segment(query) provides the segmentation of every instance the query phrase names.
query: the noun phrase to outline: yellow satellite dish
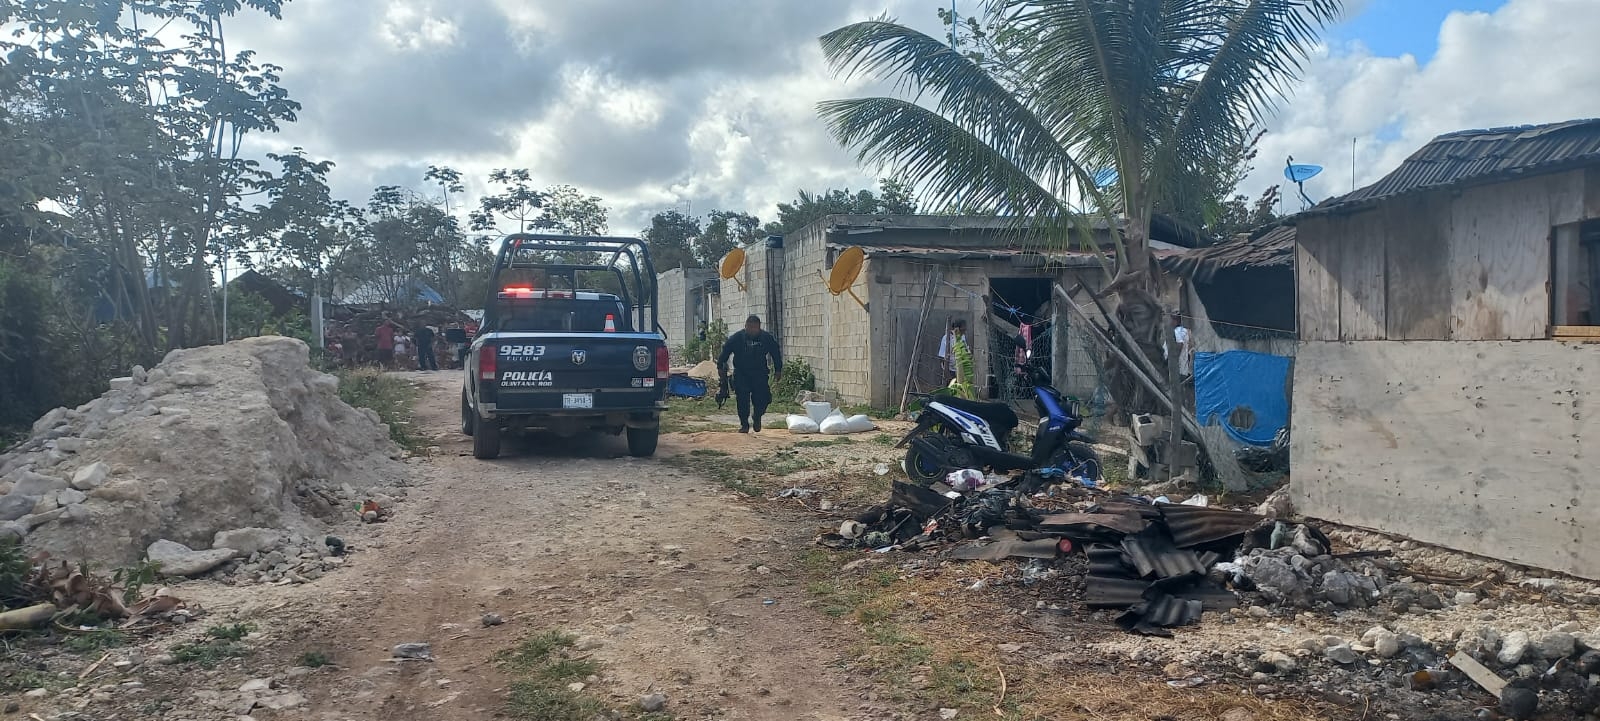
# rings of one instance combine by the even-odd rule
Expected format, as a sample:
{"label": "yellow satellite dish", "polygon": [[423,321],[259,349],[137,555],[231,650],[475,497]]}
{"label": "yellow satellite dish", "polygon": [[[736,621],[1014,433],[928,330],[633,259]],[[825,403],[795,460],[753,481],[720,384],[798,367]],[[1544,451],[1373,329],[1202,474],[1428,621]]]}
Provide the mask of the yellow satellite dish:
{"label": "yellow satellite dish", "polygon": [[736,247],[727,253],[722,259],[719,266],[719,276],[725,280],[734,280],[742,292],[746,286],[736,277],[744,264],[746,257],[744,249]]}
{"label": "yellow satellite dish", "polygon": [[843,250],[835,260],[830,274],[827,279],[829,291],[836,296],[847,293],[865,310],[868,305],[853,293],[852,287],[862,270],[865,262],[865,252],[858,246],[852,246]]}

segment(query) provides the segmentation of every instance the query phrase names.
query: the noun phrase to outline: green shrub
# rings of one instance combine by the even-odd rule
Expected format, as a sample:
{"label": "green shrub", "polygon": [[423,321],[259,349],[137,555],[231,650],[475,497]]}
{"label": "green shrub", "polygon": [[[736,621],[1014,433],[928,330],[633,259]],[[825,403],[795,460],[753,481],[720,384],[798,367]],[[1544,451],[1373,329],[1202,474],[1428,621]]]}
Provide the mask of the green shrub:
{"label": "green shrub", "polygon": [[814,373],[805,360],[797,358],[788,358],[783,365],[783,378],[775,384],[772,390],[773,400],[782,403],[791,403],[801,391],[816,391],[816,381]]}
{"label": "green shrub", "polygon": [[372,409],[389,428],[391,438],[397,445],[417,454],[426,448],[426,440],[412,429],[413,409],[418,394],[408,381],[373,368],[337,369],[334,374],[339,378],[339,395],[344,402],[354,407]]}
{"label": "green shrub", "polygon": [[729,335],[726,323],[720,319],[709,322],[705,339],[701,339],[698,335],[698,329],[678,350],[678,355],[685,363],[694,364],[714,359]]}

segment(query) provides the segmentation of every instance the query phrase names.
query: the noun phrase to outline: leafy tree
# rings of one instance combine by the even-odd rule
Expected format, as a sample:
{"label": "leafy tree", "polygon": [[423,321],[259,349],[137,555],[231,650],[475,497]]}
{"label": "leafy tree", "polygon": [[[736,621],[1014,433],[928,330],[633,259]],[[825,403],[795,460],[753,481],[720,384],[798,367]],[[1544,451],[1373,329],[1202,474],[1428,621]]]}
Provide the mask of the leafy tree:
{"label": "leafy tree", "polygon": [[816,194],[801,189],[795,202],[778,204],[779,217],[777,221],[769,222],[764,229],[766,233],[780,235],[794,232],[828,215],[843,214],[911,214],[917,211],[917,203],[908,184],[890,178],[880,179],[880,195],[868,190],[861,190],[854,193],[848,190],[831,189]]}
{"label": "leafy tree", "polygon": [[1279,217],[1276,211],[1281,195],[1279,186],[1274,185],[1268,188],[1253,202],[1246,195],[1235,195],[1223,204],[1220,213],[1206,229],[1213,240],[1220,242],[1276,221]]}
{"label": "leafy tree", "polygon": [[531,173],[525,169],[496,169],[489,176],[489,183],[503,187],[499,193],[482,197],[478,209],[470,213],[470,228],[475,231],[499,230],[498,220],[516,221],[518,232],[527,232],[530,222],[541,215],[548,194],[532,188]]}
{"label": "leafy tree", "polygon": [[546,189],[542,215],[534,222],[534,227],[568,235],[593,236],[605,235],[608,227],[608,211],[598,196],[585,195],[571,185],[556,185]]}
{"label": "leafy tree", "polygon": [[279,268],[280,274],[295,278],[291,285],[307,293],[326,292],[329,266],[358,231],[359,215],[347,202],[333,198],[326,178],[335,165],[330,161],[315,161],[308,158],[304,150],[297,147],[289,154],[268,154],[268,158],[281,166],[281,172],[263,185],[268,202],[257,206],[251,220],[256,251],[262,263]]}
{"label": "leafy tree", "polygon": [[704,233],[698,219],[675,210],[667,210],[652,216],[651,226],[641,234],[650,252],[653,264],[658,272],[681,267],[698,267],[695,251],[695,242]]}
{"label": "leafy tree", "polygon": [[[893,80],[918,100],[878,97],[823,102],[818,109],[838,142],[857,151],[860,161],[926,180],[921,187],[937,205],[962,205],[1030,219],[1057,235],[1074,225],[1085,205],[1109,220],[1121,213],[1127,224],[1112,233],[1118,254],[1118,272],[1134,284],[1159,272],[1149,261],[1150,222],[1157,208],[1196,208],[1237,170],[1238,149],[1248,144],[1252,124],[1294,76],[1321,28],[1339,13],[1340,0],[996,0],[991,18],[1006,34],[989,33],[971,53],[885,18],[853,24],[824,35],[820,43],[831,65],[843,75],[870,74]],[[1116,171],[1109,184],[1104,170]]]}
{"label": "leafy tree", "polygon": [[462,181],[462,175],[459,171],[447,166],[438,166],[430,165],[424,176],[424,180],[438,185],[441,189],[444,208],[447,213],[451,211],[450,202],[452,194],[460,194],[465,192],[465,187]]}
{"label": "leafy tree", "polygon": [[692,244],[694,256],[700,266],[713,267],[727,253],[736,247],[754,242],[763,237],[760,221],[756,216],[743,212],[715,210],[708,214],[704,231]]}

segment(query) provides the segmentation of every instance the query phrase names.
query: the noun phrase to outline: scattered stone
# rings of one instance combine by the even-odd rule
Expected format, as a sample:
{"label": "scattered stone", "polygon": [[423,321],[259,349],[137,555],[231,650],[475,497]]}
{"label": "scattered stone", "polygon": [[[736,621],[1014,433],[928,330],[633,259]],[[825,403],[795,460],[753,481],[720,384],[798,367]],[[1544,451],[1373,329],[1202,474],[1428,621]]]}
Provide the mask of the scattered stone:
{"label": "scattered stone", "polygon": [[1256,721],[1256,717],[1249,710],[1242,707],[1235,707],[1226,711],[1219,717],[1219,721]]}
{"label": "scattered stone", "polygon": [[1324,598],[1335,605],[1363,607],[1371,605],[1378,595],[1376,581],[1371,577],[1347,571],[1331,570],[1322,577],[1321,591]]}
{"label": "scattered stone", "polygon": [[1015,643],[1002,643],[997,646],[998,650],[1007,654],[1015,654],[1020,652],[1023,648],[1023,644]]}
{"label": "scattered stone", "polygon": [[1271,667],[1276,673],[1283,674],[1291,673],[1296,670],[1297,664],[1294,659],[1287,655],[1280,652],[1269,652],[1261,655],[1258,660],[1260,664]]}
{"label": "scattered stone", "polygon": [[641,697],[639,700],[639,707],[646,712],[653,713],[662,711],[667,705],[668,699],[666,695],[662,693],[653,693]]}
{"label": "scattered stone", "polygon": [[8,495],[23,496],[40,497],[70,487],[67,482],[55,477],[24,470],[18,477]]}
{"label": "scattered stone", "polygon": [[1552,578],[1530,578],[1522,581],[1521,585],[1525,587],[1547,591],[1560,587],[1560,580]]}
{"label": "scattered stone", "polygon": [[1591,649],[1584,652],[1577,660],[1575,666],[1575,670],[1579,673],[1586,676],[1600,674],[1600,650]]}
{"label": "scattered stone", "polygon": [[1255,513],[1274,519],[1285,519],[1292,515],[1293,511],[1292,502],[1289,496],[1287,488],[1282,488],[1269,495],[1257,508]]}
{"label": "scattered stone", "polygon": [[1454,597],[1454,602],[1458,605],[1463,605],[1468,606],[1478,604],[1479,598],[1477,594],[1469,592],[1457,592]]}
{"label": "scattered stone", "polygon": [[430,661],[434,659],[431,649],[431,645],[427,643],[402,643],[393,648],[392,654],[394,658],[406,660],[423,660]]}
{"label": "scattered stone", "polygon": [[1542,635],[1533,642],[1532,647],[1533,652],[1542,658],[1550,660],[1565,659],[1576,653],[1576,638],[1570,633],[1559,631],[1554,631]]}
{"label": "scattered stone", "polygon": [[111,472],[110,466],[103,462],[95,462],[78,470],[71,482],[71,486],[79,490],[88,491],[99,487],[105,483]]}
{"label": "scattered stone", "polygon": [[24,697],[32,699],[38,699],[47,698],[51,693],[49,689],[45,688],[36,688],[23,693]]}
{"label": "scattered stone", "polygon": [[303,694],[293,691],[287,691],[279,694],[260,698],[255,702],[259,706],[270,710],[277,711],[292,709],[306,705],[309,701]]}
{"label": "scattered stone", "polygon": [[272,679],[268,678],[256,678],[248,681],[239,687],[239,691],[249,693],[254,693],[272,690],[276,685]]}
{"label": "scattered stone", "polygon": [[0,521],[14,521],[30,514],[37,503],[37,497],[12,494],[0,497]]}
{"label": "scattered stone", "polygon": [[68,488],[57,492],[55,496],[56,503],[60,506],[68,506],[82,503],[87,500],[87,495],[82,491],[76,489]]}
{"label": "scattered stone", "polygon": [[1251,606],[1247,608],[1247,613],[1250,617],[1260,619],[1270,618],[1271,614],[1270,610],[1263,606]]}
{"label": "scattered stone", "polygon": [[583,682],[575,682],[568,684],[567,689],[571,692],[576,693],[580,693],[586,688],[586,684]]}
{"label": "scattered stone", "polygon": [[501,615],[494,613],[486,613],[480,618],[481,624],[485,627],[490,627],[502,625],[505,621]]}
{"label": "scattered stone", "polygon": [[1532,718],[1537,711],[1538,703],[1538,696],[1536,691],[1518,686],[1509,686],[1501,693],[1499,708],[1506,716],[1517,721],[1525,721]]}
{"label": "scattered stone", "polygon": [[1377,627],[1368,631],[1363,637],[1363,644],[1371,647],[1378,656],[1385,659],[1392,658],[1399,655],[1404,648],[1399,635],[1381,627]]}
{"label": "scattered stone", "polygon": [[212,548],[230,548],[235,550],[238,557],[248,557],[257,553],[267,551],[282,544],[287,540],[284,532],[276,529],[262,528],[243,528],[227,531],[220,531],[213,536]]}
{"label": "scattered stone", "polygon": [[1496,659],[1505,666],[1513,666],[1521,662],[1529,649],[1531,642],[1529,635],[1525,632],[1518,631],[1507,634],[1502,640],[1502,645]]}
{"label": "scattered stone", "polygon": [[56,449],[65,453],[78,453],[83,451],[88,443],[84,439],[68,436],[56,440]]}
{"label": "scattered stone", "polygon": [[147,550],[147,559],[160,563],[160,572],[167,576],[181,576],[185,577],[201,575],[212,570],[226,562],[236,555],[233,549],[223,548],[201,551],[197,551],[177,542],[164,539],[151,544]]}
{"label": "scattered stone", "polygon": [[1358,655],[1348,644],[1341,644],[1328,647],[1324,652],[1325,657],[1334,662],[1343,665],[1349,665],[1355,663],[1360,660]]}
{"label": "scattered stone", "polygon": [[1323,639],[1317,638],[1308,638],[1301,641],[1297,644],[1297,648],[1316,654],[1320,654],[1324,652],[1328,645]]}

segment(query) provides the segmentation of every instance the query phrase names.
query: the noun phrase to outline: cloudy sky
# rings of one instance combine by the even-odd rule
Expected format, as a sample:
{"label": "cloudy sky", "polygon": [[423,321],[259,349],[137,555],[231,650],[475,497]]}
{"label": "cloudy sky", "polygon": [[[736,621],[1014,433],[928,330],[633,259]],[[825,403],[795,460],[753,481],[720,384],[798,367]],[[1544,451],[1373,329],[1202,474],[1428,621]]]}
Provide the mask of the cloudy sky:
{"label": "cloudy sky", "polygon": [[[659,210],[741,209],[768,218],[800,188],[869,187],[876,174],[860,167],[827,136],[813,109],[818,100],[863,94],[874,89],[833,78],[822,62],[816,36],[847,23],[884,13],[938,33],[935,0],[290,0],[280,21],[246,14],[230,25],[230,44],[257,49],[261,60],[284,66],[284,84],[305,107],[297,123],[257,142],[256,151],[303,146],[314,156],[336,160],[336,191],[359,202],[379,183],[419,187],[428,164],[451,165],[469,175],[469,194],[484,191],[483,177],[494,167],[529,168],[540,184],[568,183],[604,198],[612,210],[612,231],[632,234]],[[1256,171],[1241,190],[1253,194],[1280,180],[1285,156],[1327,167],[1306,189],[1315,200],[1346,191],[1381,177],[1430,137],[1455,129],[1600,117],[1600,0],[1346,0],[1349,11],[1305,69],[1305,76],[1268,124]],[[957,0],[958,9],[976,8],[977,0]]]}

